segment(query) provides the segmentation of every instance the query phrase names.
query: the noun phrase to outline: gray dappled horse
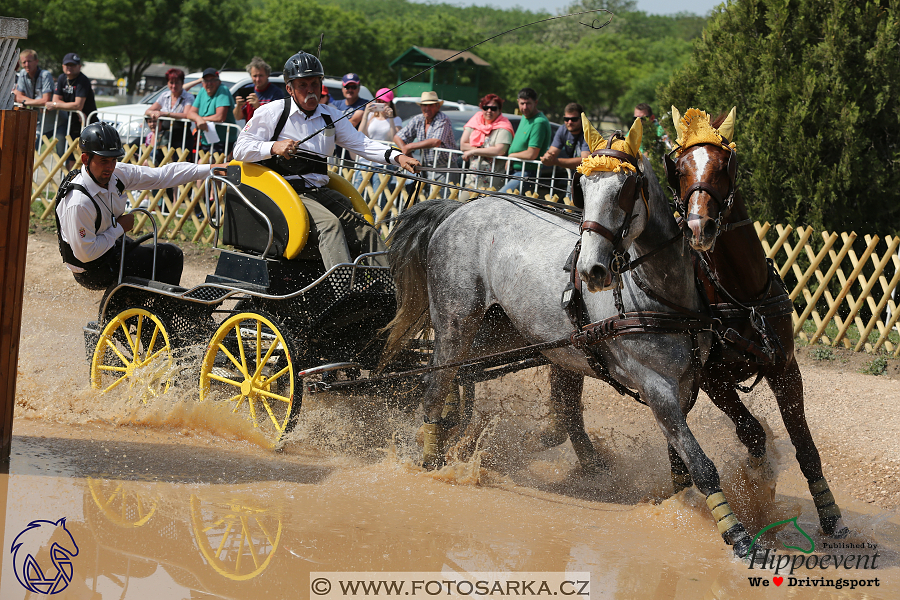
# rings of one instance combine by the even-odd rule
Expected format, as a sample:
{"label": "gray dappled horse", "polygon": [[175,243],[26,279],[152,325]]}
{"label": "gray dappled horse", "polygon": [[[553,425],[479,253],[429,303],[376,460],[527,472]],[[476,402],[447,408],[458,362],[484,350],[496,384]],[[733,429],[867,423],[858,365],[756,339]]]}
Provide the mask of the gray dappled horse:
{"label": "gray dappled horse", "polygon": [[[390,237],[390,259],[398,294],[398,312],[389,329],[385,360],[398,351],[404,341],[432,325],[435,337],[432,365],[446,364],[479,355],[478,348],[489,348],[491,353],[513,346],[557,340],[573,333],[573,326],[559,299],[570,278],[563,268],[581,234],[581,251],[576,268],[591,292],[612,289],[615,282],[609,268],[614,245],[596,231],[603,228],[618,233],[618,251],[639,258],[680,234],[649,161],[640,158],[641,121],[637,118],[626,139],[611,144],[612,154],[627,155],[622,161],[600,151],[607,144],[584,117],[586,138],[597,155],[585,160],[575,184],[584,201],[584,231],[580,234],[578,225],[511,197],[486,197],[464,204],[453,201],[429,200],[402,214]],[[712,338],[702,333],[698,346],[684,331],[627,335],[603,341],[592,348],[618,382],[638,391],[643,401],[650,407],[667,440],[684,463],[697,487],[705,494],[722,536],[738,556],[745,556],[751,540],[721,493],[718,473],[688,427],[685,414],[691,403],[698,359],[705,360]],[[645,261],[631,273],[668,301],[697,312],[701,306],[689,253],[675,245]],[[450,368],[431,372],[424,396],[425,420],[424,467],[435,468],[442,465],[447,426],[441,415],[446,395],[455,385],[457,370]],[[553,375],[559,377],[563,369],[577,375],[568,377],[598,376],[585,351],[567,346],[543,352],[556,366]],[[623,311],[672,312],[637,286],[631,277],[621,277]],[[584,294],[584,303],[592,322],[619,315],[613,293]],[[583,466],[597,461],[580,419],[567,419],[567,429]],[[501,308],[505,328],[494,317],[486,327],[485,316]],[[701,355],[692,359],[692,349]]]}

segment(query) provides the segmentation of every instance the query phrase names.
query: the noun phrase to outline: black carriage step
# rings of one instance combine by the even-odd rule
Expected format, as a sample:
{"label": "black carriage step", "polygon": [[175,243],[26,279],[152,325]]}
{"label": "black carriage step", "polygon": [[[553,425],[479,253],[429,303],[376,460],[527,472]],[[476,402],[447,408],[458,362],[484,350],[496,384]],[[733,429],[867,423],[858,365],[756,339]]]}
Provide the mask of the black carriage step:
{"label": "black carriage step", "polygon": [[179,286],[137,277],[128,276],[123,278],[123,284],[131,284],[146,288],[154,289],[172,293],[180,294],[186,291],[188,289]]}
{"label": "black carriage step", "polygon": [[266,292],[270,286],[269,266],[266,259],[245,254],[222,250],[218,260],[215,273],[207,276],[206,283],[215,283],[260,292]]}
{"label": "black carriage step", "polygon": [[[200,286],[193,289],[184,295],[185,298],[213,302],[225,297],[229,292],[230,290],[218,287],[206,286]],[[231,284],[227,284],[234,288],[235,286]]]}

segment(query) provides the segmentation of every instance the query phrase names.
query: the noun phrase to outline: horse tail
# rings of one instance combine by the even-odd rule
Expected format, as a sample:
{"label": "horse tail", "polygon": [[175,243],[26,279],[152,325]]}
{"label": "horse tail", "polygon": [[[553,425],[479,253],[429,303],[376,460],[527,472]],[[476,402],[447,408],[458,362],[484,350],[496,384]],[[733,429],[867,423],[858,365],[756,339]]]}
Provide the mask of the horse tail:
{"label": "horse tail", "polygon": [[395,284],[397,311],[395,316],[383,329],[388,335],[379,368],[384,367],[400,350],[406,340],[430,329],[429,304],[427,289],[427,257],[431,238],[440,225],[464,204],[454,200],[433,199],[418,204],[401,214],[387,240],[389,251],[388,259]]}

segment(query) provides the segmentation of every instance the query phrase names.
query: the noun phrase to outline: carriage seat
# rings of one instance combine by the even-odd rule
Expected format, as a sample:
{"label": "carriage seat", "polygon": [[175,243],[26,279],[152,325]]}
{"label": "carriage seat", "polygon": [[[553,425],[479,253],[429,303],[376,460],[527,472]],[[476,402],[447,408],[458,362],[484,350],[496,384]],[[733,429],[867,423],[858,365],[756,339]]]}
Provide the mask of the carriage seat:
{"label": "carriage seat", "polygon": [[[311,219],[298,194],[283,177],[270,168],[251,162],[232,161],[228,168],[228,177],[257,209],[271,221],[273,230],[273,243],[267,258],[283,258],[289,260],[304,258],[318,259],[318,252],[303,252],[310,239]],[[266,247],[268,232],[265,220],[245,204],[232,188],[227,187],[222,222],[222,242],[239,250],[261,256]],[[347,196],[355,209],[362,214],[370,223],[374,222],[371,212],[356,189],[346,179],[329,172],[329,187]]]}

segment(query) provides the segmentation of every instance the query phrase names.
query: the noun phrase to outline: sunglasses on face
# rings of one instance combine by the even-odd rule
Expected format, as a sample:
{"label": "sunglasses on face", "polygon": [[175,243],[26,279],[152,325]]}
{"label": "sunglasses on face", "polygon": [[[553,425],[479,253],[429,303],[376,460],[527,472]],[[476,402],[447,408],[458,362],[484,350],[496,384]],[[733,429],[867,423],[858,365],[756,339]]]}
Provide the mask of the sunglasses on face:
{"label": "sunglasses on face", "polygon": [[497,106],[496,106],[490,105],[492,106],[484,106],[483,109],[485,111],[498,111],[501,109]]}
{"label": "sunglasses on face", "polygon": [[562,119],[566,122],[571,122],[580,121],[580,117],[565,117]]}
{"label": "sunglasses on face", "polygon": [[358,85],[354,84],[348,84],[344,86],[345,89],[354,90],[358,89],[359,87]]}

